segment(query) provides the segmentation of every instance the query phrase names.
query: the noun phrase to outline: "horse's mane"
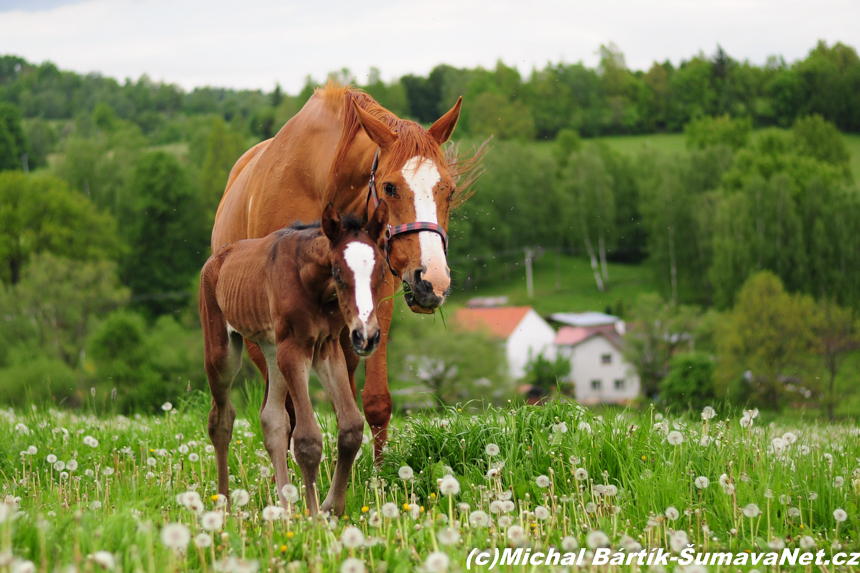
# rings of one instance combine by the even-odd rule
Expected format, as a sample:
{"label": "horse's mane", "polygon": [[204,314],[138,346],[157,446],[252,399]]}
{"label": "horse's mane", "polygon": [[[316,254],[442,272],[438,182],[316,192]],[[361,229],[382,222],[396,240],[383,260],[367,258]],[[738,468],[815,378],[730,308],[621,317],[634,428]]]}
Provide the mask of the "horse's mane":
{"label": "horse's mane", "polygon": [[[355,232],[364,230],[364,226],[359,218],[349,214],[340,215],[341,224],[347,232]],[[298,231],[303,231],[315,229],[317,230],[321,229],[321,221],[310,222],[308,223],[297,221],[290,224],[286,229]]]}
{"label": "horse's mane", "polygon": [[449,144],[444,151],[432,139],[428,132],[418,123],[400,118],[382,106],[366,93],[359,89],[342,85],[331,79],[326,86],[315,89],[315,95],[324,99],[341,118],[343,126],[330,173],[331,181],[335,181],[338,173],[342,171],[349,148],[358,132],[362,129],[358,116],[353,106],[353,102],[398,133],[397,142],[390,151],[392,155],[390,161],[390,165],[402,165],[412,157],[419,156],[447,165],[456,187],[455,193],[451,200],[451,211],[462,204],[475,192],[471,187],[484,171],[481,161],[488,150],[488,139],[477,149],[472,157],[465,157],[459,153],[459,144]]}

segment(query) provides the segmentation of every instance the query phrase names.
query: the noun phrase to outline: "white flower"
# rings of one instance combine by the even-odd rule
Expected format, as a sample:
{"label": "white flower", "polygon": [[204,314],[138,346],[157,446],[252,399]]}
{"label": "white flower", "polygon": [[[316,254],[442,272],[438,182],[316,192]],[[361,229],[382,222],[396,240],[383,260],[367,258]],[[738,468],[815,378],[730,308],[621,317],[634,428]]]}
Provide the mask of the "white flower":
{"label": "white flower", "polygon": [[833,512],[834,519],[838,522],[843,522],[847,520],[848,516],[847,512],[844,509],[838,508]]}
{"label": "white flower", "polygon": [[448,555],[439,551],[434,551],[429,554],[425,561],[425,570],[429,573],[440,573],[448,569],[450,562]]}
{"label": "white flower", "polygon": [[511,526],[513,522],[513,519],[509,516],[504,515],[506,516],[500,516],[498,519],[498,526],[503,529],[507,528]]}
{"label": "white flower", "polygon": [[535,480],[538,487],[543,488],[549,487],[550,483],[550,478],[545,475],[540,475]]}
{"label": "white flower", "polygon": [[57,471],[61,472],[65,469],[66,465],[63,461],[59,460],[54,463],[54,469]]}
{"label": "white flower", "polygon": [[221,512],[211,511],[203,514],[201,518],[201,524],[204,530],[209,531],[215,531],[220,530],[223,526],[223,516]]}
{"label": "white flower", "polygon": [[444,495],[455,495],[459,494],[461,489],[459,481],[455,477],[451,476],[446,476],[448,477],[443,478],[440,485],[440,492]]}
{"label": "white flower", "polygon": [[382,515],[386,518],[390,519],[394,519],[398,518],[399,514],[399,509],[396,504],[391,502],[388,502],[382,505],[381,511]]}
{"label": "white flower", "polygon": [[169,402],[165,402],[161,407],[163,411],[168,412],[173,408],[172,404]]}
{"label": "white flower", "polygon": [[845,479],[841,476],[836,476],[833,481],[833,486],[837,488],[841,488],[844,484]]}
{"label": "white flower", "polygon": [[494,456],[499,455],[500,451],[500,450],[499,446],[494,443],[488,443],[485,449],[486,454],[490,456]]}
{"label": "white flower", "polygon": [[203,505],[201,497],[197,491],[187,491],[178,495],[177,498],[178,503],[191,511],[200,511],[203,509]]}
{"label": "white flower", "polygon": [[35,455],[38,451],[38,450],[34,445],[33,447],[32,445],[28,447],[26,451],[28,455]]}
{"label": "white flower", "polygon": [[66,465],[66,469],[70,472],[71,472],[75,471],[78,467],[78,462],[73,459],[68,461]]}
{"label": "white flower", "polygon": [[148,459],[147,457],[146,463],[149,467],[153,467],[157,464],[157,460],[153,457],[149,457]]}
{"label": "white flower", "polygon": [[617,486],[611,484],[609,485],[605,485],[603,489],[603,495],[610,497],[617,495],[618,491],[618,490]]}
{"label": "white flower", "polygon": [[750,427],[753,423],[752,417],[744,416],[740,418],[739,422],[741,426],[741,427],[746,428]]}
{"label": "white flower", "polygon": [[54,464],[57,460],[57,459],[56,455],[52,454],[49,454],[46,459],[49,464]]}
{"label": "white flower", "polygon": [[14,563],[11,569],[12,573],[35,573],[37,569],[35,565],[32,561],[26,560],[22,560]]}
{"label": "white flower", "polygon": [[91,436],[88,435],[83,438],[83,443],[93,448],[94,448],[98,447],[99,443],[97,439],[96,439]]}
{"label": "white flower", "polygon": [[343,531],[341,535],[341,539],[343,546],[349,549],[359,548],[364,543],[365,539],[364,535],[360,529],[354,526],[348,526]]}
{"label": "white flower", "polygon": [[200,532],[194,539],[195,546],[202,549],[208,548],[212,545],[213,541],[212,537],[208,534],[204,532]]}
{"label": "white flower", "polygon": [[199,455],[193,452],[188,455],[188,460],[193,463],[196,463],[199,459]]}
{"label": "white flower", "polygon": [[586,433],[592,433],[592,428],[587,422],[583,421],[578,424],[578,430],[583,432]]}
{"label": "white flower", "polygon": [[230,495],[232,503],[237,506],[240,507],[247,505],[250,500],[250,494],[246,490],[242,489],[236,489]]}
{"label": "white flower", "polygon": [[792,444],[796,442],[797,440],[797,435],[791,432],[787,432],[783,434],[782,439],[788,444]]}
{"label": "white flower", "polygon": [[521,527],[517,525],[510,525],[507,530],[507,537],[510,541],[516,545],[523,543],[526,539],[526,535],[525,530]]}
{"label": "white flower", "polygon": [[489,516],[485,512],[480,510],[476,510],[469,514],[469,522],[472,527],[477,527],[481,528],[487,526],[489,522]]}
{"label": "white flower", "polygon": [[559,422],[561,423],[553,424],[552,428],[553,432],[562,434],[567,433],[568,429],[567,424],[563,422]]}
{"label": "white flower", "polygon": [[610,540],[608,536],[603,532],[599,530],[594,530],[589,533],[586,538],[586,544],[590,549],[594,549],[606,547],[610,544]]}
{"label": "white flower", "polygon": [[407,466],[401,466],[398,471],[398,475],[400,479],[405,481],[410,480],[414,477],[414,472],[411,467]]}
{"label": "white flower", "polygon": [[298,489],[295,485],[291,484],[285,484],[282,489],[282,493],[289,503],[296,503],[299,499],[299,493]]}
{"label": "white flower", "polygon": [[698,489],[705,489],[709,486],[710,482],[708,478],[704,476],[700,476],[695,479],[694,484]]}
{"label": "white flower", "polygon": [[98,551],[93,554],[93,561],[103,569],[105,570],[112,571],[115,567],[115,562],[113,554],[107,551]]}
{"label": "white flower", "polygon": [[754,518],[759,516],[761,512],[759,507],[755,503],[750,503],[743,508],[743,513],[746,517],[750,518]]}
{"label": "white flower", "polygon": [[672,521],[676,520],[680,517],[680,513],[675,507],[671,506],[665,510],[665,514],[666,518]]}
{"label": "white flower", "polygon": [[583,481],[587,479],[588,477],[588,473],[586,469],[584,468],[579,468],[575,470],[574,475],[575,479],[579,481]]}
{"label": "white flower", "polygon": [[579,544],[576,538],[571,536],[567,536],[562,539],[561,543],[561,547],[564,551],[569,552],[573,551],[579,548]]}
{"label": "white flower", "polygon": [[548,519],[550,515],[549,511],[546,507],[542,506],[538,506],[534,508],[534,512],[536,519],[543,521]]}
{"label": "white flower", "polygon": [[801,549],[808,550],[812,549],[816,547],[815,541],[813,537],[806,535],[808,536],[803,536],[800,540],[799,544]]}
{"label": "white flower", "polygon": [[437,534],[437,539],[440,544],[444,545],[449,546],[457,544],[460,540],[460,535],[455,529],[451,528],[446,528],[441,530]]}
{"label": "white flower", "polygon": [[346,559],[345,559],[341,565],[340,572],[343,573],[365,573],[365,565],[360,559],[351,557]]}
{"label": "white flower", "polygon": [[678,553],[684,549],[688,544],[688,537],[686,531],[682,530],[677,530],[671,534],[669,541],[670,547],[674,552]]}
{"label": "white flower", "polygon": [[185,525],[178,523],[170,523],[163,528],[160,535],[162,543],[167,547],[174,550],[182,549],[186,547],[190,541],[190,534],[189,530]]}
{"label": "white flower", "polygon": [[713,419],[716,415],[715,409],[710,406],[706,406],[702,411],[701,416],[703,420],[708,420]]}
{"label": "white flower", "polygon": [[684,441],[684,437],[680,432],[676,431],[672,431],[667,435],[667,440],[670,444],[675,446],[680,445]]}
{"label": "white flower", "polygon": [[283,513],[283,508],[279,506],[273,506],[271,505],[264,508],[262,512],[262,516],[264,520],[271,522],[276,520],[280,518]]}

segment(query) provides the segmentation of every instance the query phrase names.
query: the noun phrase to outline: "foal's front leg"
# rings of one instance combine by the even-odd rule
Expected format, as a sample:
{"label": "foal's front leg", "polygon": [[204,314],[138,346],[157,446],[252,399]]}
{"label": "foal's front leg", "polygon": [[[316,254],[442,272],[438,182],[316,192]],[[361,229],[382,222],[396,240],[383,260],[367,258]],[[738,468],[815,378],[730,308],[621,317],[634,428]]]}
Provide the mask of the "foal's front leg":
{"label": "foal's front leg", "polygon": [[[318,510],[317,482],[322,452],[322,434],[313,414],[313,410],[308,391],[308,383],[313,349],[301,347],[290,340],[279,342],[276,352],[277,376],[270,376],[270,395],[266,406],[272,405],[272,412],[277,411],[279,416],[285,420],[284,424],[290,424],[284,404],[284,400],[287,391],[291,395],[295,408],[296,424],[292,431],[293,450],[304,481],[306,505],[311,516],[316,515]],[[279,477],[277,464],[275,468],[279,490],[286,482],[286,452],[289,445],[286,438],[288,434],[282,427],[270,431],[273,448],[269,451],[275,463],[275,456],[283,455],[284,465],[284,481]],[[266,434],[267,450],[270,437]],[[286,506],[286,502],[281,491],[282,501]],[[276,409],[275,404],[281,405]]]}
{"label": "foal's front leg", "polygon": [[328,495],[322,505],[322,511],[330,511],[339,517],[344,512],[349,478],[354,461],[362,442],[364,421],[358,408],[350,383],[346,359],[338,339],[328,343],[328,352],[319,352],[325,359],[315,359],[314,367],[332,403],[337,417],[338,431],[338,457],[334,475]]}

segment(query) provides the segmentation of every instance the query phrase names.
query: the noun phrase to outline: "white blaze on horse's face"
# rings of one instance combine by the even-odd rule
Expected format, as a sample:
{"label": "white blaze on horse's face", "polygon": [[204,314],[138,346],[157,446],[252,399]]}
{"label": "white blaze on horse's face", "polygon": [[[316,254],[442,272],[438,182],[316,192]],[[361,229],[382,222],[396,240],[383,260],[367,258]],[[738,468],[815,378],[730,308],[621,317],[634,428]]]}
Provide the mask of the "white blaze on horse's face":
{"label": "white blaze on horse's face", "polygon": [[366,335],[368,321],[374,308],[371,284],[372,275],[375,267],[375,256],[373,247],[365,243],[355,241],[349,243],[344,250],[344,258],[354,277],[356,306],[358,311],[358,317],[362,324]]}
{"label": "white blaze on horse's face", "polygon": [[[438,224],[437,209],[434,197],[434,189],[441,180],[441,175],[436,165],[432,160],[418,156],[414,156],[407,161],[401,171],[403,178],[413,192],[416,221],[433,223]],[[441,292],[447,288],[448,282],[447,264],[442,239],[439,234],[431,231],[420,231],[418,235],[421,252],[421,264],[426,269],[424,273],[425,279],[434,284],[434,289],[439,288]]]}

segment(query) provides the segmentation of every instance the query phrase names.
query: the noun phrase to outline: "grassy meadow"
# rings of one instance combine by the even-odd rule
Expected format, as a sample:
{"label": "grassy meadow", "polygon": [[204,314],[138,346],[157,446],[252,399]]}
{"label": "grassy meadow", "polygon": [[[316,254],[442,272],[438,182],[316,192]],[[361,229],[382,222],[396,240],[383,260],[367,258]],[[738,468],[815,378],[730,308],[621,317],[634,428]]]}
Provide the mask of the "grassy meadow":
{"label": "grassy meadow", "polygon": [[[852,425],[768,422],[754,412],[735,415],[673,417],[654,411],[604,411],[602,416],[571,403],[483,410],[477,414],[452,408],[428,416],[395,419],[385,460],[380,469],[374,466],[369,442],[361,449],[350,485],[346,514],[340,519],[322,516],[314,520],[305,515],[302,489],[288,512],[279,509],[255,405],[239,410],[231,450],[232,508],[216,495],[214,455],[204,427],[208,408],[205,394],[194,394],[156,416],[124,416],[38,409],[6,410],[0,417],[0,469],[4,477],[5,503],[0,504],[0,571],[254,571],[387,572],[465,570],[466,557],[472,549],[518,546],[564,549],[610,547],[630,552],[659,547],[677,552],[691,543],[699,550],[857,549],[859,536],[860,434]],[[325,437],[320,491],[326,493],[335,458],[336,426],[329,412],[318,416]]]}

